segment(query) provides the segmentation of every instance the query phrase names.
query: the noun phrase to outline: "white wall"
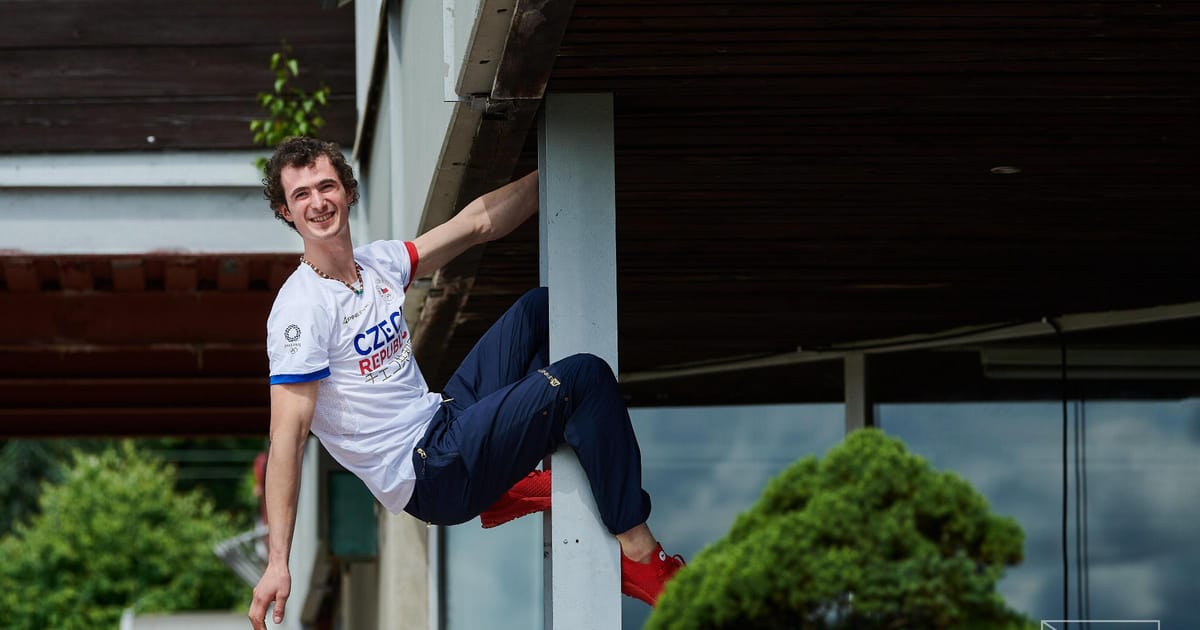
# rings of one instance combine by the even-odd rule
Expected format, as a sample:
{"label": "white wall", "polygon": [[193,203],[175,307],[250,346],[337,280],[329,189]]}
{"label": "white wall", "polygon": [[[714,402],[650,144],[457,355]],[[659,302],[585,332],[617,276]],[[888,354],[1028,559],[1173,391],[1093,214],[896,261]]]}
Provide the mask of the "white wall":
{"label": "white wall", "polygon": [[[446,62],[443,38],[448,27],[455,35],[451,47],[460,54],[465,48],[479,0],[454,0],[446,7],[441,1],[407,2],[391,0],[387,7],[387,66],[371,145],[364,150],[366,166],[363,173],[369,240],[383,238],[410,239],[417,235],[457,102],[446,101],[446,77],[454,71]],[[360,78],[369,77],[366,60],[373,58],[376,34],[377,3],[372,2],[356,3],[357,41]],[[365,100],[368,84],[359,85],[359,98]],[[367,111],[367,104],[361,100],[358,105],[359,112]]]}
{"label": "white wall", "polygon": [[377,630],[420,630],[433,627],[430,623],[430,588],[434,587],[429,581],[429,530],[425,524],[406,514],[393,515],[381,510],[379,521],[378,598]]}
{"label": "white wall", "polygon": [[[446,80],[453,64],[446,63],[446,27],[454,34],[448,48],[461,58],[480,0],[382,0],[388,2],[386,24],[387,66],[374,125],[375,132],[369,147],[358,147],[367,166],[361,172],[368,241],[381,238],[412,239],[420,227],[457,103],[447,101]],[[381,511],[379,522],[378,621],[379,630],[428,628],[437,610],[430,610],[430,598],[429,531],[425,524],[405,514],[391,515]],[[374,58],[379,0],[357,0],[355,4],[359,72],[358,111],[366,111],[370,60]]]}
{"label": "white wall", "polygon": [[257,152],[196,152],[188,153],[151,153],[28,155],[0,156],[0,253],[52,254],[135,253],[166,251],[205,253],[301,251],[300,241],[294,232],[274,217],[262,195],[261,176],[253,165]]}
{"label": "white wall", "polygon": [[385,89],[381,91],[380,100],[370,152],[370,158],[360,174],[360,185],[363,189],[364,218],[366,241],[384,239],[412,237],[404,234],[393,236],[393,215],[402,214],[394,209],[393,190],[398,187],[393,181],[392,174],[394,170],[391,145],[392,125],[391,97],[390,90]]}
{"label": "white wall", "polygon": [[356,79],[356,95],[357,117],[360,122],[365,109],[366,97],[371,79],[371,69],[374,57],[377,24],[383,0],[354,0],[353,9],[355,13]]}
{"label": "white wall", "polygon": [[[391,60],[399,62],[389,67],[389,78],[392,88],[394,121],[392,139],[393,156],[398,149],[400,156],[395,165],[403,170],[392,173],[394,180],[401,185],[399,191],[394,190],[394,201],[400,210],[393,218],[393,233],[402,238],[415,236],[427,199],[455,105],[445,101],[444,78],[447,71],[443,59],[443,11],[439,2],[393,2],[392,7],[400,6],[399,16],[393,10],[389,25],[389,35],[396,53]],[[455,2],[459,11],[473,11],[477,1]]]}
{"label": "white wall", "polygon": [[342,567],[340,590],[340,608],[337,615],[341,628],[359,630],[378,630],[379,571],[377,562],[352,562]]}
{"label": "white wall", "polygon": [[287,630],[301,630],[306,628],[301,619],[305,602],[309,595],[313,573],[317,566],[318,554],[324,553],[319,538],[320,483],[324,480],[321,474],[319,441],[310,437],[304,451],[296,518],[289,562],[291,577],[291,593],[285,611],[285,621],[279,626],[274,625],[271,611],[267,616],[267,628],[281,627]]}

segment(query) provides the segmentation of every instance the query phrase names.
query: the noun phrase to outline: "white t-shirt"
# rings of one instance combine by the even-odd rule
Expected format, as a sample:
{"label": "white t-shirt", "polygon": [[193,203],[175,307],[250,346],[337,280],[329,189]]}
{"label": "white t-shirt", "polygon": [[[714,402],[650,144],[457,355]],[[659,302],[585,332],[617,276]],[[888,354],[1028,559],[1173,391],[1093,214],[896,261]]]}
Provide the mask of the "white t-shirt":
{"label": "white t-shirt", "polygon": [[309,266],[301,263],[279,290],[268,319],[267,343],[271,385],[321,380],[311,430],[335,459],[363,480],[383,506],[393,513],[401,512],[412,495],[415,475],[410,456],[442,401],[439,394],[431,393],[412,356],[412,341],[403,316],[404,293],[411,281],[417,261],[416,248],[409,242],[380,241],[354,249],[355,260],[362,268],[364,291],[360,297],[339,281],[319,277]]}

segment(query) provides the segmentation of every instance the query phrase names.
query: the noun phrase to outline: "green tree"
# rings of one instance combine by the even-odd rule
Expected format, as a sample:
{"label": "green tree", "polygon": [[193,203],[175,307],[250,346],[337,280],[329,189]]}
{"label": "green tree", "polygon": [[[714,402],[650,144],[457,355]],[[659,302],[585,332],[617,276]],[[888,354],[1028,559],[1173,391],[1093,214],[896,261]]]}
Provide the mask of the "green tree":
{"label": "green tree", "polygon": [[909,453],[900,441],[868,428],[853,433],[821,461],[811,457],[800,460],[771,481],[753,508],[739,516],[728,535],[700,552],[668,586],[646,626],[649,630],[748,629],[848,629],[1023,628],[1030,622],[1007,607],[995,588],[1006,567],[1022,561],[1023,532],[1013,519],[992,515],[984,498],[955,473],[935,471],[925,460]]}
{"label": "green tree", "polygon": [[160,612],[195,609],[228,609],[248,601],[249,589],[211,553],[212,544],[235,533],[227,516],[214,511],[209,501],[200,493],[177,494],[174,490],[174,471],[126,442],[96,454],[79,453],[65,470],[60,485],[46,485],[39,500],[40,513],[0,541],[0,617],[9,629],[87,630],[116,627],[123,608]]}
{"label": "green tree", "polygon": [[[262,438],[171,438],[142,438],[133,441],[137,448],[150,451],[159,458],[175,465],[176,474],[175,489],[184,493],[199,489],[211,498],[216,509],[230,513],[241,530],[252,527],[258,511],[258,500],[253,493],[254,480],[252,465],[255,455],[264,447]],[[78,439],[0,439],[0,537],[11,532],[17,522],[28,522],[38,511],[37,502],[45,481],[55,484],[62,480],[64,467],[70,464],[76,451],[99,452],[112,441],[100,438]]]}
{"label": "green tree", "polygon": [[37,511],[37,501],[43,481],[56,482],[61,480],[62,474],[60,462],[68,460],[71,453],[77,450],[92,451],[98,450],[98,440],[61,439],[57,440],[12,439],[0,441],[0,536],[8,534],[18,522],[27,522]]}

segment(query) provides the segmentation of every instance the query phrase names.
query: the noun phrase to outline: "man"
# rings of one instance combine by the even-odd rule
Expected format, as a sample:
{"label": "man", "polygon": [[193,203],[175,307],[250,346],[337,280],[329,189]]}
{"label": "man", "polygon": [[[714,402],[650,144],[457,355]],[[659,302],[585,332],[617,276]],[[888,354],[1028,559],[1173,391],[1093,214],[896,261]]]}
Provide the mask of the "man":
{"label": "man", "polygon": [[283,142],[268,163],[264,191],[277,217],[299,232],[305,249],[299,265],[280,290],[268,321],[271,392],[270,448],[266,474],[266,507],[270,523],[268,565],[255,590],[249,614],[253,628],[264,629],[267,609],[274,602],[274,622],[282,622],[291,583],[288,560],[295,519],[302,450],[310,429],[339,463],[360,477],[389,512],[405,511],[433,524],[459,524],[480,515],[486,528],[548,507],[550,474],[532,471],[544,456],[564,441],[575,449],[588,478],[604,523],[616,537],[622,550],[622,592],[653,605],[664,585],[682,567],[682,558],[667,556],[646,525],[651,503],[641,487],[640,452],[611,368],[593,355],[577,355],[549,365],[546,290],[535,290],[520,299],[480,340],[440,394],[430,392],[412,357],[412,342],[402,314],[404,292],[418,273],[428,275],[474,245],[505,236],[537,211],[537,172],[476,199],[452,219],[409,242],[381,241],[354,249],[349,228],[349,207],[358,200],[357,180],[336,145],[302,137]]}

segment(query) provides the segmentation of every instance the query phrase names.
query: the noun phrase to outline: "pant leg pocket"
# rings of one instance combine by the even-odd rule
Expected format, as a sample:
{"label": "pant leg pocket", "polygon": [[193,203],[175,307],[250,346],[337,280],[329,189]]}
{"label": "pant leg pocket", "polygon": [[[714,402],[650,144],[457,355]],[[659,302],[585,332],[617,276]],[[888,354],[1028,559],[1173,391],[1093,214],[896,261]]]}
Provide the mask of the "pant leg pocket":
{"label": "pant leg pocket", "polygon": [[414,465],[416,476],[416,491],[420,496],[420,518],[436,525],[455,525],[469,520],[473,517],[468,506],[469,482],[461,455],[457,452],[442,452],[422,447],[414,450]]}
{"label": "pant leg pocket", "polygon": [[429,481],[443,476],[452,469],[462,469],[461,455],[457,452],[446,452],[426,447],[418,447],[413,450],[413,462],[416,480]]}

